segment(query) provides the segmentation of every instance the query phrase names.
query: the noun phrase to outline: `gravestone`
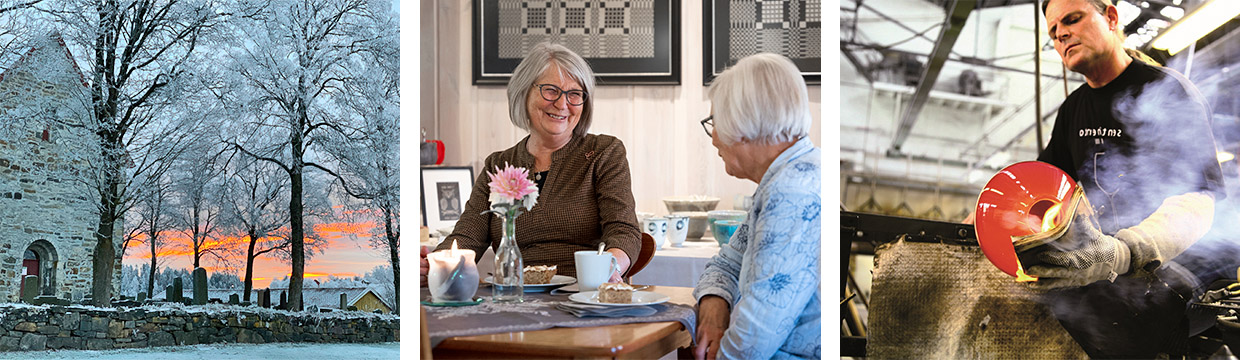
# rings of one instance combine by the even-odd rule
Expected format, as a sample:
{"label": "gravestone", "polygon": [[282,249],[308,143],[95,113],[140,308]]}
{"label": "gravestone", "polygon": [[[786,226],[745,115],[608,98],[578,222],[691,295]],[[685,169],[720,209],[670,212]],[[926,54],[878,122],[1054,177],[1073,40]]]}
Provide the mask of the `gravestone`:
{"label": "gravestone", "polygon": [[340,296],[340,307],[338,307],[342,310],[348,309],[347,297],[347,293],[341,293]]}
{"label": "gravestone", "polygon": [[174,302],[175,300],[174,296],[173,295],[173,289],[174,289],[172,285],[168,285],[164,288],[166,289],[165,294],[166,295],[164,301],[170,302]]}
{"label": "gravestone", "polygon": [[265,308],[271,308],[270,289],[264,289],[259,291],[259,306]]}
{"label": "gravestone", "polygon": [[229,298],[228,304],[235,305],[241,304],[240,303],[240,299],[238,295],[239,294],[231,294]]}
{"label": "gravestone", "polygon": [[23,303],[33,304],[34,300],[39,295],[39,277],[36,275],[25,275],[20,298]]}
{"label": "gravestone", "polygon": [[170,295],[173,302],[183,302],[183,285],[181,277],[177,277],[173,279],[173,293]]}
{"label": "gravestone", "polygon": [[281,292],[280,293],[279,304],[279,308],[287,310],[288,306],[287,291],[283,291]]}
{"label": "gravestone", "polygon": [[207,277],[206,270],[203,268],[199,267],[194,269],[193,274],[193,305],[205,305],[208,299],[207,284]]}
{"label": "gravestone", "polygon": [[145,302],[147,298],[147,293],[145,292],[139,292],[137,295],[136,301],[140,303]]}

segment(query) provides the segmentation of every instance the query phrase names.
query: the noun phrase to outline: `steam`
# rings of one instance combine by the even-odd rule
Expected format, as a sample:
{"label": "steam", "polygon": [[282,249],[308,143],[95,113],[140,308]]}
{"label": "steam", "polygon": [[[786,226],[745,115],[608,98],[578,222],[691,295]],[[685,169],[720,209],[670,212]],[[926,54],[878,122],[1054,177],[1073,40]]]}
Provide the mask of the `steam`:
{"label": "steam", "polygon": [[[1205,190],[1210,187],[1223,188],[1214,183],[1222,181],[1216,158],[1216,143],[1211,124],[1212,111],[1203,93],[1198,91],[1179,74],[1163,68],[1168,74],[1163,79],[1117,94],[1112,113],[1124,126],[1116,128],[1074,129],[1078,133],[1070,135],[1094,140],[1098,150],[1080,166],[1078,174],[1090,202],[1099,211],[1103,233],[1112,234],[1123,228],[1135,225],[1148,216],[1168,197]],[[1132,144],[1122,144],[1130,138]]]}
{"label": "steam", "polygon": [[[1153,211],[1167,197],[1203,190],[1203,184],[1209,184],[1219,189],[1215,193],[1215,215],[1212,222],[1212,230],[1172,261],[1194,273],[1203,287],[1220,278],[1236,279],[1236,269],[1240,264],[1240,237],[1232,234],[1240,234],[1240,197],[1233,189],[1238,185],[1234,166],[1220,169],[1215,153],[1226,145],[1219,140],[1234,138],[1234,134],[1220,134],[1212,131],[1228,127],[1213,126],[1221,119],[1236,116],[1234,106],[1227,106],[1236,96],[1234,85],[1237,73],[1229,71],[1236,54],[1216,54],[1199,57],[1192,66],[1192,86],[1181,76],[1169,76],[1160,81],[1149,84],[1138,93],[1124,94],[1116,102],[1115,115],[1131,132],[1137,152],[1126,156],[1127,163],[1099,161],[1104,166],[1095,177],[1106,180],[1123,179],[1114,183],[1130,187],[1121,191],[1115,198],[1134,193],[1137,199],[1114,201],[1117,207],[1132,202],[1132,215],[1117,226],[1132,226]],[[1212,167],[1221,173],[1221,177],[1208,177],[1202,170]],[[1117,173],[1130,166],[1138,166],[1141,170],[1126,174]],[[1089,194],[1093,203],[1096,198],[1107,198],[1106,194]],[[1104,233],[1113,234],[1119,229],[1108,229],[1104,220]],[[1182,65],[1171,64],[1171,67],[1186,68]],[[1203,105],[1194,99],[1206,99]],[[1202,220],[1201,227],[1210,224]]]}

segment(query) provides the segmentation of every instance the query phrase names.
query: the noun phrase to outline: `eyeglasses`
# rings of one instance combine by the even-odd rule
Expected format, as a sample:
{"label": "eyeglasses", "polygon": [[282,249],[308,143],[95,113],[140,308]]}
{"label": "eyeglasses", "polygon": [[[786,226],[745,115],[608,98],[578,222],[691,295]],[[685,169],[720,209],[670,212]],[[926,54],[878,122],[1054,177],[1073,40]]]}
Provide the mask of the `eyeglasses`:
{"label": "eyeglasses", "polygon": [[583,105],[586,94],[583,90],[573,90],[565,91],[556,85],[548,84],[538,84],[539,92],[545,100],[553,102],[559,100],[561,96],[565,96],[568,105],[579,106]]}
{"label": "eyeglasses", "polygon": [[714,126],[713,123],[713,114],[704,119],[700,121],[700,122],[704,129],[707,135],[713,137],[712,135]]}

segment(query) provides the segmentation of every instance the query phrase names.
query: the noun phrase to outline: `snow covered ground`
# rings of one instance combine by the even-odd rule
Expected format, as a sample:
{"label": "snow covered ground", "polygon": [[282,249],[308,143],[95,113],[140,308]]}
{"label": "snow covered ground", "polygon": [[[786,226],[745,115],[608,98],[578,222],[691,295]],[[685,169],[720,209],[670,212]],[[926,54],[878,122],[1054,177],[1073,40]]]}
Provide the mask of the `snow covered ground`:
{"label": "snow covered ground", "polygon": [[317,344],[295,343],[253,344],[210,344],[99,351],[85,350],[14,352],[0,355],[0,359],[14,354],[23,359],[90,359],[94,360],[151,359],[185,360],[194,359],[378,359],[398,359],[401,351],[398,342],[371,344]]}

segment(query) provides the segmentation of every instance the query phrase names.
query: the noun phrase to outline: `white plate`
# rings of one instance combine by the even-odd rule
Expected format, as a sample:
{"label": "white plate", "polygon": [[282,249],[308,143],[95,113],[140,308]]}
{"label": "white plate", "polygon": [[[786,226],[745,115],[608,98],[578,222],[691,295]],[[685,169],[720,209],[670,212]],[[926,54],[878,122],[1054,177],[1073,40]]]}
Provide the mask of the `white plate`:
{"label": "white plate", "polygon": [[[545,292],[563,286],[576,283],[576,279],[573,277],[561,275],[554,275],[548,284],[524,284],[524,292]],[[495,285],[492,276],[488,276],[483,280],[487,283]]]}
{"label": "white plate", "polygon": [[570,295],[568,299],[577,302],[596,305],[609,306],[629,306],[650,305],[663,303],[669,300],[670,296],[665,295],[654,292],[644,291],[635,291],[632,296],[632,303],[626,304],[608,303],[598,302],[598,291],[588,291]]}

